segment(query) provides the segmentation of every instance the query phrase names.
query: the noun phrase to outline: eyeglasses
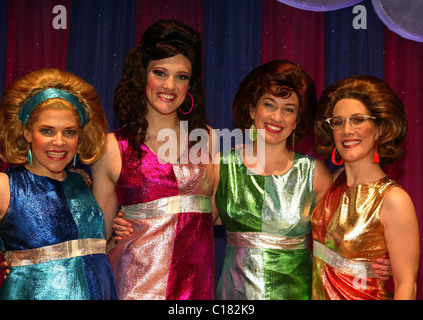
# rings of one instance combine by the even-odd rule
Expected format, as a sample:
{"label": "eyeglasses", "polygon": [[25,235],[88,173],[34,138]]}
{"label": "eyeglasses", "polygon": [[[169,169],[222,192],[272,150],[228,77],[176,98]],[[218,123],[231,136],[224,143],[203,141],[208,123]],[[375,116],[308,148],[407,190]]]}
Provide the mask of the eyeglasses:
{"label": "eyeglasses", "polygon": [[357,129],[363,126],[365,122],[369,119],[371,119],[375,120],[377,118],[372,116],[366,115],[357,115],[347,119],[346,119],[339,117],[334,117],[326,119],[326,121],[333,130],[340,130],[344,125],[347,120],[353,129]]}

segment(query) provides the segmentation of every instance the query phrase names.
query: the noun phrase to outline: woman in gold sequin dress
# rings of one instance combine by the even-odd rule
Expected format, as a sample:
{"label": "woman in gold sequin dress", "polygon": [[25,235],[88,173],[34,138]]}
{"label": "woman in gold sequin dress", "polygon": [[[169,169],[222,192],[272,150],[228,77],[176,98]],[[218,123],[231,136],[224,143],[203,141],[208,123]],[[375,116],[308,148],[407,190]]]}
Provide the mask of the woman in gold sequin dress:
{"label": "woman in gold sequin dress", "polygon": [[377,278],[370,266],[379,258],[389,254],[392,268],[395,288],[394,299],[416,299],[416,283],[419,255],[419,234],[417,220],[412,200],[404,188],[388,177],[380,166],[398,159],[402,155],[402,151],[399,147],[406,137],[408,129],[407,118],[403,104],[394,91],[381,80],[370,76],[355,76],[338,82],[326,89],[320,98],[315,126],[315,135],[319,153],[327,157],[331,155],[333,163],[345,165],[327,193],[312,213],[311,221],[313,237],[313,272],[312,299],[391,299],[392,295],[385,290],[385,282]]}

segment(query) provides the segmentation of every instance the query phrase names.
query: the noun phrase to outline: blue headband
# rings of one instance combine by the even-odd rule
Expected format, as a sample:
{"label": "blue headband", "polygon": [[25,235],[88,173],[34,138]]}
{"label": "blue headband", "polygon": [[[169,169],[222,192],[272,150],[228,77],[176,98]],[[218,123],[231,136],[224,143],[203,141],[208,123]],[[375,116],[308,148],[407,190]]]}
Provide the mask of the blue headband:
{"label": "blue headband", "polygon": [[75,107],[79,114],[81,119],[81,128],[87,120],[85,109],[81,102],[72,94],[66,91],[54,88],[50,88],[39,92],[29,99],[25,103],[22,107],[19,113],[19,118],[25,126],[27,122],[30,115],[36,106],[45,101],[51,99],[56,98],[60,98],[68,101]]}

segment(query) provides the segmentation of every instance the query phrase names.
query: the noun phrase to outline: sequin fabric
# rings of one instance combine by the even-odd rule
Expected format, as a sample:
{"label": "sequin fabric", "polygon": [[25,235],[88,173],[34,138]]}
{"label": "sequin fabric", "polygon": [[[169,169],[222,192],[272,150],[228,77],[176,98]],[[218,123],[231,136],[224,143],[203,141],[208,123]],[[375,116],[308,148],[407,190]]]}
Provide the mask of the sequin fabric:
{"label": "sequin fabric", "polygon": [[117,295],[113,275],[105,253],[99,254],[89,254],[91,248],[85,248],[86,241],[77,241],[81,239],[99,239],[104,245],[103,252],[105,252],[105,227],[103,215],[91,192],[82,177],[78,173],[67,172],[67,178],[61,182],[46,177],[34,175],[21,166],[16,166],[5,171],[9,178],[10,192],[11,197],[9,207],[5,215],[0,222],[0,235],[5,253],[33,250],[37,252],[46,248],[59,246],[63,243],[78,243],[79,249],[85,255],[67,258],[63,257],[64,252],[59,250],[53,253],[64,258],[59,260],[55,259],[45,262],[34,260],[35,264],[11,267],[9,275],[1,288],[0,299],[36,300],[55,300],[116,299]]}
{"label": "sequin fabric", "polygon": [[107,253],[116,279],[119,299],[158,299],[184,300],[193,299],[214,299],[214,249],[213,226],[211,212],[211,198],[213,191],[213,182],[209,176],[212,171],[212,165],[208,158],[197,164],[191,164],[186,158],[188,151],[182,155],[178,164],[162,163],[155,154],[144,145],[141,145],[142,155],[141,159],[136,159],[132,148],[128,143],[128,133],[126,127],[114,131],[121,151],[122,165],[121,175],[116,186],[118,201],[125,213],[125,218],[131,219],[135,231],[133,235],[119,242]]}
{"label": "sequin fabric", "polygon": [[385,177],[373,183],[350,188],[346,183],[345,171],[336,180],[322,200],[316,207],[312,214],[311,222],[314,241],[325,248],[318,248],[324,255],[316,254],[313,259],[313,289],[312,298],[317,300],[382,299],[391,299],[392,295],[384,289],[385,283],[377,278],[369,268],[371,263],[375,263],[377,258],[383,258],[388,252],[384,235],[384,229],[379,217],[384,198],[393,187],[401,187],[394,181]]}
{"label": "sequin fabric", "polygon": [[306,246],[300,245],[310,232],[310,214],[314,207],[315,193],[313,186],[315,159],[297,153],[291,168],[286,174],[265,176],[251,174],[243,163],[240,155],[235,148],[230,153],[222,154],[220,162],[220,181],[216,196],[216,205],[229,235],[222,272],[216,295],[218,299],[248,299],[252,300],[310,299],[312,263],[310,249]]}

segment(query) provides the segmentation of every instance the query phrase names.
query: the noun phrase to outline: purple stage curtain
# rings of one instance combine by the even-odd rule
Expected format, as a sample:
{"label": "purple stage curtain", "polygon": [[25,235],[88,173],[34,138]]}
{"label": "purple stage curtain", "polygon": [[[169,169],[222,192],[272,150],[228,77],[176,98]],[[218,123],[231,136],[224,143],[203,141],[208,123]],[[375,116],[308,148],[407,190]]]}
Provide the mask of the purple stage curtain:
{"label": "purple stage curtain", "polygon": [[141,39],[142,35],[147,28],[147,27],[161,19],[174,19],[182,22],[190,26],[201,34],[202,32],[202,1],[194,0],[174,1],[176,0],[152,0],[154,1],[137,0],[137,9],[136,16],[137,14],[136,40],[137,44]]}
{"label": "purple stage curtain", "polygon": [[64,69],[66,65],[67,39],[68,34],[67,29],[54,30],[52,22],[55,16],[52,9],[57,5],[62,5],[68,7],[69,1],[65,0],[45,0],[41,1],[21,0],[19,1],[9,1],[8,14],[8,27],[6,74],[5,85],[7,87],[15,80],[19,77],[30,72],[41,68],[52,67],[60,68]]}
{"label": "purple stage curtain", "polygon": [[[7,31],[8,17],[7,12],[8,14],[8,1],[6,0],[0,0],[0,57],[5,57],[6,55],[7,41],[6,42],[7,36]],[[1,97],[5,84],[5,63],[0,59],[0,97]]]}
{"label": "purple stage curtain", "polygon": [[[5,60],[7,49],[7,40],[8,10],[8,0],[0,0],[0,96],[2,95],[5,85],[5,78],[6,72],[5,74],[6,66]],[[7,165],[0,160],[0,172],[7,169]],[[2,277],[0,277],[0,286],[2,282]],[[1,144],[1,139],[0,142]]]}

